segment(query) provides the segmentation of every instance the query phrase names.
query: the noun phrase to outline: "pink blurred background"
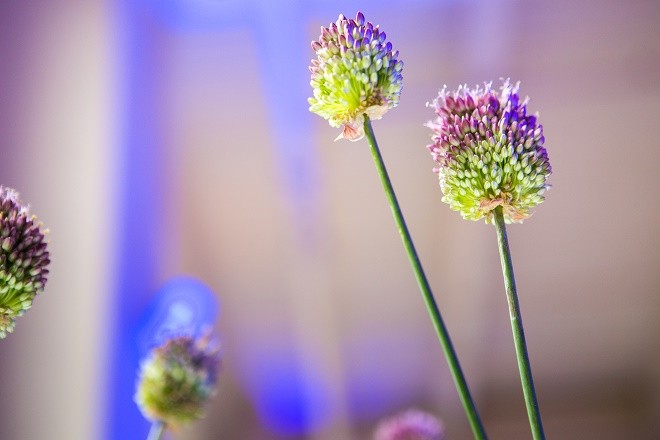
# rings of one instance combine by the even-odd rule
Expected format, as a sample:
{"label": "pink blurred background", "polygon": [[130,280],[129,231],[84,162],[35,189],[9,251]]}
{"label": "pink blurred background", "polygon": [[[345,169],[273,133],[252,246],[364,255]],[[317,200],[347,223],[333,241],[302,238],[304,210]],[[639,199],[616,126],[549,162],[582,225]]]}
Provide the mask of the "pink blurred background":
{"label": "pink blurred background", "polygon": [[[384,29],[405,62],[401,104],[373,125],[397,194],[491,439],[530,439],[519,381],[493,227],[463,220],[443,203],[426,146],[431,134],[422,124],[434,116],[426,106],[441,87],[508,77],[522,81],[521,94],[531,96],[530,111],[539,111],[554,172],[547,200],[525,224],[508,227],[521,304],[541,412],[549,439],[656,439],[660,437],[660,184],[660,138],[655,132],[660,111],[660,3],[656,1],[343,1],[161,1],[59,0],[32,2],[5,1],[0,6],[0,184],[15,187],[49,229],[53,261],[49,285],[9,338],[0,342],[0,438],[5,440],[118,438],[106,426],[124,422],[112,413],[113,344],[122,324],[121,307],[133,307],[137,316],[152,293],[173,275],[188,274],[206,282],[217,294],[223,310],[216,329],[224,345],[225,368],[207,418],[172,437],[179,439],[369,439],[378,419],[414,405],[442,417],[450,439],[469,439],[470,431],[410,269],[365,142],[332,142],[338,131],[307,111],[309,42],[341,12],[351,16],[358,9]],[[149,270],[135,301],[121,291],[122,259],[133,254],[126,236],[135,205],[149,235],[149,250],[135,259]],[[272,411],[282,407],[269,393],[295,393],[309,425],[291,430]],[[127,203],[134,191],[154,204]],[[280,381],[294,373],[296,390]],[[139,163],[133,149],[145,147]]]}

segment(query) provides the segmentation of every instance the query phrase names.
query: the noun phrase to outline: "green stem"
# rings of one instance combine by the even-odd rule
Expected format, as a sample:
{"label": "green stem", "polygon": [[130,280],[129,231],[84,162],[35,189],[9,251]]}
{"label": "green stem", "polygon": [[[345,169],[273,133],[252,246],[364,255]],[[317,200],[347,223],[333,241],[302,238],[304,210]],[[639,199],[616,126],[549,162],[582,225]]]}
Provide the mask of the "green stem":
{"label": "green stem", "polygon": [[379,176],[387,197],[395,220],[420,290],[423,296],[427,309],[436,331],[463,406],[476,439],[483,440],[488,439],[471,396],[450,338],[415,249],[413,242],[408,230],[377,144],[369,118],[365,115],[364,129]]}
{"label": "green stem", "polygon": [[515,347],[524,396],[532,433],[535,440],[545,439],[532,376],[531,368],[526,345],[523,326],[517,294],[513,269],[502,207],[498,206],[494,211],[494,222],[497,232],[498,244],[508,304]]}
{"label": "green stem", "polygon": [[165,424],[161,421],[154,421],[151,426],[151,428],[148,435],[147,440],[160,440],[163,433],[164,433],[165,429]]}

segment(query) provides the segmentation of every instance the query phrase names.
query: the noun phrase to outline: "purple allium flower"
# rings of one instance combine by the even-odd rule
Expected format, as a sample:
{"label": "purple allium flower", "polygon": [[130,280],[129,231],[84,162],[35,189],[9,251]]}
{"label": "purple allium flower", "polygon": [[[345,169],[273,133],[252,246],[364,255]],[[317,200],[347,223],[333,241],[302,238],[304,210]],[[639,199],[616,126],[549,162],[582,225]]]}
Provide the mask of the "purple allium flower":
{"label": "purple allium flower", "polygon": [[208,335],[197,340],[187,336],[180,336],[168,340],[161,346],[153,350],[150,357],[141,365],[135,398],[137,404],[145,417],[153,421],[160,421],[170,428],[177,428],[204,416],[204,407],[209,398],[213,395],[220,363],[219,350],[211,346],[211,339]]}
{"label": "purple allium flower", "polygon": [[447,92],[445,87],[431,105],[435,110],[437,118],[426,125],[433,131],[433,143],[427,147],[438,164],[439,181],[444,195],[442,201],[449,204],[452,209],[460,212],[464,219],[477,220],[485,217],[487,223],[492,220],[492,210],[501,205],[506,223],[521,222],[530,216],[529,209],[544,201],[543,193],[550,187],[547,182],[551,169],[544,143],[543,128],[536,115],[527,114],[527,99],[521,100],[518,94],[519,83],[512,84],[506,79],[498,90],[492,89],[489,82],[482,88],[478,86],[471,90],[464,86],[459,87],[457,91]]}
{"label": "purple allium flower", "polygon": [[374,439],[377,440],[443,440],[445,437],[445,431],[444,426],[440,420],[429,414],[418,410],[411,409],[380,422],[377,428]]}
{"label": "purple allium flower", "polygon": [[326,119],[332,127],[342,127],[342,132],[335,140],[343,138],[355,141],[364,137],[363,126],[365,113],[370,119],[380,119],[389,109],[397,106],[402,87],[402,74],[403,62],[397,59],[399,51],[393,52],[392,43],[386,41],[386,34],[371,23],[366,21],[362,13],[358,12],[355,19],[347,19],[341,14],[337,21],[326,28],[322,27],[319,39],[310,43],[318,58],[311,61],[311,84],[314,96],[309,98],[310,110]]}
{"label": "purple allium flower", "polygon": [[31,306],[36,295],[42,291],[47,281],[48,269],[50,258],[45,237],[47,232],[37,218],[29,213],[29,208],[21,204],[18,193],[12,189],[0,186],[0,339],[4,338],[13,331],[15,324],[15,318],[24,314]]}

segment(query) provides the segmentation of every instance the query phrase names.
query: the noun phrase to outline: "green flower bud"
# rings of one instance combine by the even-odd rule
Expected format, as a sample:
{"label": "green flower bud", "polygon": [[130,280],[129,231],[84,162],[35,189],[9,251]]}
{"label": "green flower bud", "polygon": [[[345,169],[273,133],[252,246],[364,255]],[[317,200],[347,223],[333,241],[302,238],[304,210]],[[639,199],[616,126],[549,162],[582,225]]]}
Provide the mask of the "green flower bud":
{"label": "green flower bud", "polygon": [[322,26],[320,38],[312,43],[312,48],[316,53],[317,59],[311,61],[311,84],[314,96],[309,98],[310,110],[324,118],[334,127],[342,127],[342,132],[335,140],[343,138],[355,141],[364,137],[363,126],[365,113],[370,119],[380,119],[389,109],[397,106],[402,87],[402,74],[403,62],[398,60],[398,51],[393,52],[392,44],[386,41],[386,34],[370,22],[366,22],[363,14],[358,11],[355,20],[340,15],[337,21],[326,28]]}
{"label": "green flower bud", "polygon": [[163,422],[167,427],[175,429],[203,417],[205,404],[213,394],[220,362],[219,350],[210,347],[210,338],[206,337],[196,340],[187,336],[171,338],[163,345],[153,350],[150,357],[142,363],[135,396],[135,400],[144,416],[150,420]]}

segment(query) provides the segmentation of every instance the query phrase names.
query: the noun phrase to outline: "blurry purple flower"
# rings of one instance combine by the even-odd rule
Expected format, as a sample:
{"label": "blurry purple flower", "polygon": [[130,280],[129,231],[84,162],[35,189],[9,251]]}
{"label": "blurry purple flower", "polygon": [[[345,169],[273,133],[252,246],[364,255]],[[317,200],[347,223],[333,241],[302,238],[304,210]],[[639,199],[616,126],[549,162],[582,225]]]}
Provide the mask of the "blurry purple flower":
{"label": "blurry purple flower", "polygon": [[214,393],[220,361],[219,350],[212,346],[210,335],[196,340],[188,336],[175,337],[166,341],[163,345],[153,350],[150,357],[141,365],[135,398],[137,404],[145,417],[150,420],[163,422],[167,427],[175,429],[203,417],[205,404]]}
{"label": "blurry purple flower", "polygon": [[427,147],[438,165],[439,182],[444,195],[442,201],[449,204],[452,209],[460,212],[464,219],[477,220],[485,217],[487,222],[492,221],[492,210],[501,205],[506,223],[521,222],[530,216],[529,209],[544,201],[543,193],[550,187],[547,182],[551,169],[544,143],[543,128],[536,115],[527,115],[527,99],[521,100],[518,94],[519,83],[512,84],[506,79],[499,90],[493,90],[490,83],[470,90],[465,86],[459,87],[457,91],[447,92],[445,87],[431,105],[435,110],[437,118],[426,125],[433,131],[433,143]]}
{"label": "blurry purple flower", "polygon": [[429,414],[419,410],[411,409],[380,422],[377,428],[374,439],[377,440],[443,440],[445,437],[445,431],[444,426],[441,421]]}

